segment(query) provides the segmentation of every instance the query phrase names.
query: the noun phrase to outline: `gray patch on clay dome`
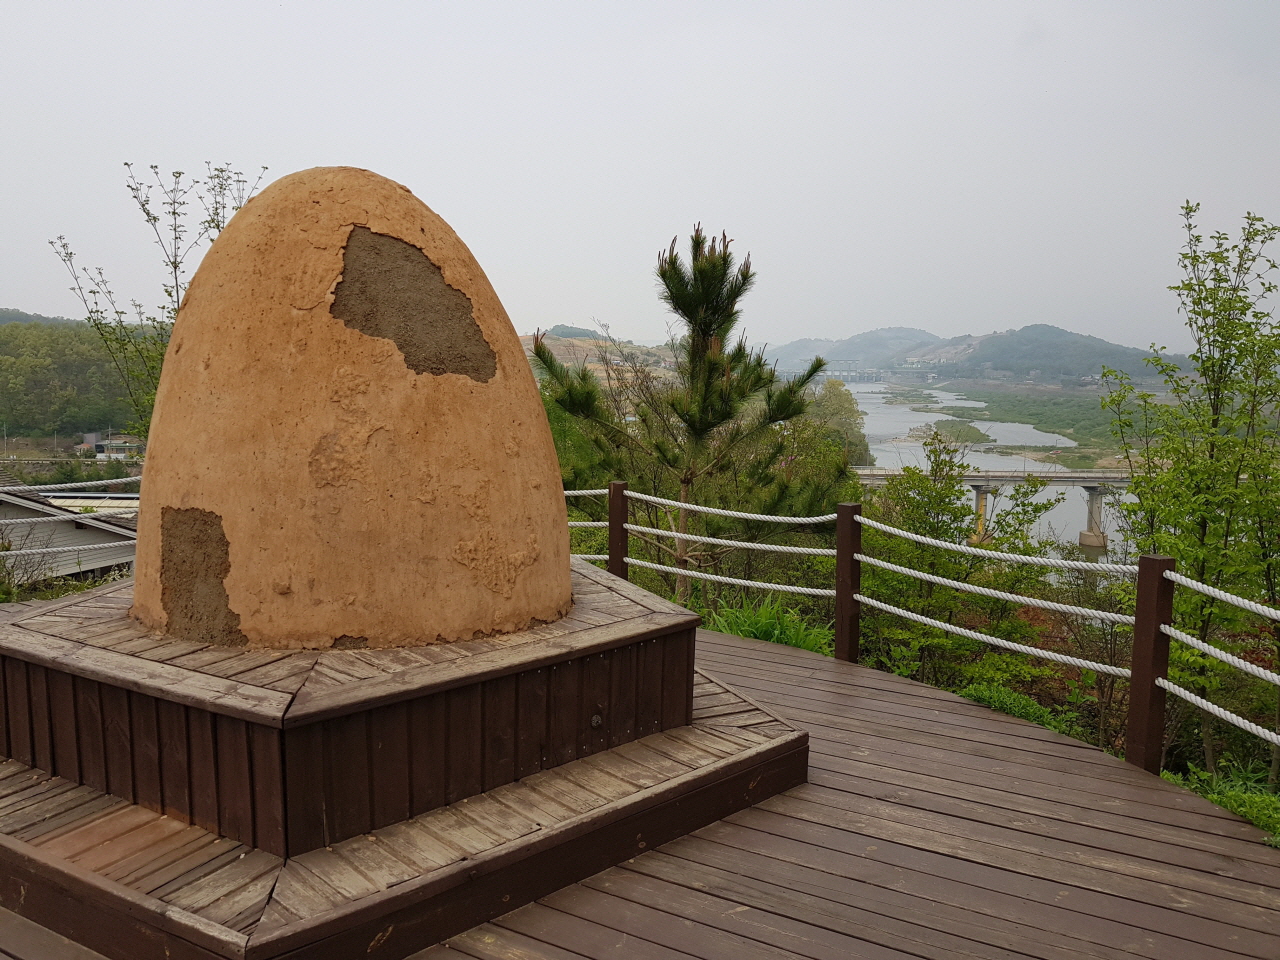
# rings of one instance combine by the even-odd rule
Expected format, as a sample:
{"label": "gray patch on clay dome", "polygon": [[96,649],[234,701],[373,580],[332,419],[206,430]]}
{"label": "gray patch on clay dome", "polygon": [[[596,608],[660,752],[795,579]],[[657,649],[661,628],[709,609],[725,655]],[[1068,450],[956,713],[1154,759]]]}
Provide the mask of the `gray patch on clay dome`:
{"label": "gray patch on clay dome", "polygon": [[444,281],[441,270],[420,249],[398,238],[373,232],[364,226],[354,226],[344,249],[342,278],[335,288],[331,315],[349,327],[366,335],[390,340],[397,346],[408,368],[419,374],[463,374],[478,382],[488,382],[496,373],[496,358],[474,317],[471,299]]}

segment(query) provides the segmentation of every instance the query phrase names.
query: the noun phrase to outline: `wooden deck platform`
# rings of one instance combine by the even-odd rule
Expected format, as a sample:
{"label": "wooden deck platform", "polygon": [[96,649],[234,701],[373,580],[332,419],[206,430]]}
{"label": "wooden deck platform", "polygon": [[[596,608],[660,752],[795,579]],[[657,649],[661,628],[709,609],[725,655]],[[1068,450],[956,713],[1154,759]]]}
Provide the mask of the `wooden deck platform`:
{"label": "wooden deck platform", "polygon": [[[422,952],[417,960],[517,960],[778,960],[782,958],[1001,958],[1005,960],[1146,957],[1155,960],[1229,960],[1280,957],[1280,851],[1261,844],[1262,833],[1210,803],[1078,742],[913,682],[792,649],[700,631],[697,665],[810,733],[810,782]],[[91,960],[26,922],[0,911],[0,958]]]}
{"label": "wooden deck platform", "polygon": [[1157,960],[1229,960],[1280,957],[1280,851],[1261,844],[1262,832],[1202,799],[1085,745],[921,684],[793,649],[699,631],[698,665],[810,733],[810,782],[428,950],[417,960],[690,960],[981,958],[1064,960],[1141,957]]}

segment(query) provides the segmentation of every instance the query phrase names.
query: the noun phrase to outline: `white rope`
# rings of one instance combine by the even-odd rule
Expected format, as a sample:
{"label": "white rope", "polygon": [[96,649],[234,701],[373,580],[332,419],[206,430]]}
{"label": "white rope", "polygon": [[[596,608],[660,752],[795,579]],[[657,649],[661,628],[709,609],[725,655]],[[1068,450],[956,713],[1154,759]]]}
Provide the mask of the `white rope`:
{"label": "white rope", "polygon": [[823,597],[835,597],[835,590],[830,589],[812,588],[752,581],[715,575],[693,570],[685,570],[628,557],[624,561],[629,565],[637,566],[682,577],[691,577],[730,585]]}
{"label": "white rope", "polygon": [[1002,648],[1041,658],[1098,672],[1126,678],[1131,675],[1128,669],[1094,662],[1016,643],[942,622],[856,593],[854,599],[873,607],[940,630]]}
{"label": "white rope", "polygon": [[1124,575],[1135,574],[1139,571],[1137,565],[1129,565],[1062,560],[1054,558],[1019,555],[989,550],[940,540],[902,530],[858,515],[857,521],[866,526],[919,543],[988,559],[1054,568],[1100,572]]}
{"label": "white rope", "polygon": [[1133,616],[1058,603],[997,590],[929,574],[860,554],[853,555],[858,560],[897,573],[960,590],[992,598],[1045,609],[1066,614],[1086,617],[1104,622],[1131,625],[1136,621]]}
{"label": "white rope", "polygon": [[114,479],[45,485],[28,485],[6,486],[0,487],[0,493],[35,493],[66,490],[79,489],[97,486],[112,486],[139,482],[142,477],[127,477]]}
{"label": "white rope", "polygon": [[607,495],[609,492],[607,488],[603,489],[573,490],[565,490],[563,494],[567,497],[586,496],[594,496]]}
{"label": "white rope", "polygon": [[1256,603],[1188,578],[1173,571],[1164,571],[1164,577],[1178,584],[1200,593],[1238,607],[1262,617],[1274,620],[1280,620],[1280,610]]}
{"label": "white rope", "polygon": [[1280,734],[1255,724],[1208,701],[1163,678],[1157,677],[1155,681],[1158,686],[1231,725],[1257,736],[1276,746],[1280,746]]}
{"label": "white rope", "polygon": [[567,525],[571,528],[607,528],[610,524],[606,521],[570,521]]}
{"label": "white rope", "polygon": [[833,549],[800,547],[739,541],[700,536],[638,525],[624,524],[625,529],[630,532],[651,534],[689,541],[729,547],[772,552],[818,556],[837,556],[837,551]]}
{"label": "white rope", "polygon": [[1193,636],[1162,623],[1160,627],[1161,632],[1211,657],[1258,678],[1280,686],[1280,675],[1265,669],[1220,649],[1203,642]]}
{"label": "white rope", "polygon": [[137,512],[137,508],[125,508],[113,510],[100,510],[85,514],[76,514],[65,516],[52,516],[25,518],[0,519],[0,525],[5,527],[56,522],[79,522],[86,518],[107,518],[123,514],[133,514]]}
{"label": "white rope", "polygon": [[588,561],[608,561],[608,555],[594,555],[572,554],[571,556]]}
{"label": "white rope", "polygon": [[34,556],[111,549],[135,548],[135,540],[130,539],[116,542],[47,548],[0,551],[0,562],[12,557]]}
{"label": "white rope", "polygon": [[811,517],[788,517],[746,513],[709,507],[688,503],[683,503],[629,491],[625,494],[629,498],[655,504],[707,514],[750,520],[797,524],[813,524],[830,522],[836,520],[836,514]]}

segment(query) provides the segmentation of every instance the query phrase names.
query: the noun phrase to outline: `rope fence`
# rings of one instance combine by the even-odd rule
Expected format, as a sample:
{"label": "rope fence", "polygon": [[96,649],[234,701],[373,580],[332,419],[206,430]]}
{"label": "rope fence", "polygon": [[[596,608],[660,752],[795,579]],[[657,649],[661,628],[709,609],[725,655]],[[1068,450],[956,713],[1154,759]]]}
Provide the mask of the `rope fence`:
{"label": "rope fence", "polygon": [[755,521],[808,525],[828,523],[836,520],[837,515],[833,514],[811,517],[788,517],[740,512],[680,502],[629,491],[625,495],[630,499],[692,512]]}
{"label": "rope fence", "polygon": [[1073,561],[1047,557],[1030,556],[989,550],[964,544],[957,544],[909,532],[859,515],[856,520],[859,524],[921,544],[979,557],[984,559],[1061,569],[1077,570],[1125,575],[1135,574],[1139,571],[1136,565],[1097,563],[1090,561]]}
{"label": "rope fence", "polygon": [[996,599],[1031,606],[1065,614],[1080,616],[1104,622],[1126,625],[1134,625],[1134,616],[1059,603],[1001,591],[918,571],[858,553],[854,555],[857,560],[886,570],[961,591]]}
{"label": "rope fence", "polygon": [[1255,724],[1200,697],[1163,677],[1158,677],[1155,682],[1159,687],[1227,723],[1252,734],[1276,746],[1280,746],[1280,734]]}
{"label": "rope fence", "polygon": [[[1161,763],[1165,691],[1238,728],[1280,746],[1280,735],[1191,693],[1167,679],[1168,643],[1174,639],[1234,669],[1280,688],[1280,673],[1261,667],[1173,628],[1172,588],[1176,584],[1266,618],[1280,622],[1280,611],[1208,586],[1176,573],[1170,559],[1144,556],[1139,564],[1108,563],[1016,554],[921,535],[861,516],[860,505],[841,504],[836,513],[810,517],[775,516],[703,506],[630,491],[625,483],[617,482],[602,490],[566,491],[566,496],[609,496],[608,521],[573,521],[570,527],[609,530],[609,553],[586,558],[605,562],[610,573],[626,578],[631,568],[743,588],[835,599],[835,657],[857,661],[862,606],[996,648],[1131,681],[1126,760],[1158,774]],[[863,594],[861,564],[953,590],[1133,630],[1133,668],[1103,663],[1009,640],[945,622]],[[1136,578],[1137,596],[1134,614],[1101,610],[1032,597],[932,574],[868,555],[862,548],[862,527],[920,544],[997,563]],[[796,586],[717,574],[628,556],[629,535],[739,550],[836,559],[834,588]],[[835,549],[753,542],[681,532],[630,522],[631,501],[712,516],[796,527],[835,523]]]}
{"label": "rope fence", "polygon": [[137,508],[123,508],[108,510],[98,510],[91,513],[62,516],[56,516],[0,519],[0,527],[7,527],[51,523],[80,522],[85,519],[102,518],[109,519],[114,516],[137,514]]}
{"label": "rope fence", "polygon": [[46,485],[16,485],[0,487],[0,493],[7,493],[20,494],[83,489],[98,486],[115,486],[140,482],[141,476],[102,480]]}
{"label": "rope fence", "polygon": [[696,570],[682,569],[628,557],[625,561],[627,565],[640,567],[656,571],[729,585],[822,597],[836,597],[835,589],[812,588],[781,584],[768,583],[715,575]]}
{"label": "rope fence", "polygon": [[108,549],[134,549],[135,541],[130,539],[115,542],[43,548],[0,551],[0,561],[15,557],[38,556],[94,551]]}
{"label": "rope fence", "polygon": [[1163,576],[1172,582],[1202,594],[1271,620],[1280,620],[1280,610],[1251,601],[1199,582],[1172,571],[1166,571]]}
{"label": "rope fence", "polygon": [[1162,624],[1160,628],[1162,633],[1210,657],[1272,684],[1280,685],[1280,675],[1219,649],[1169,625]]}
{"label": "rope fence", "polygon": [[[730,540],[682,533],[644,526],[629,524],[623,526],[628,532],[632,532],[666,537],[686,541],[734,548],[799,555],[824,556],[836,557],[837,551],[833,549],[801,547]],[[597,525],[608,527],[608,522]]]}
{"label": "rope fence", "polygon": [[1115,676],[1127,678],[1132,674],[1128,669],[1078,658],[1048,650],[1029,646],[950,624],[858,594],[855,599],[872,607],[939,630],[994,646],[1047,660]]}

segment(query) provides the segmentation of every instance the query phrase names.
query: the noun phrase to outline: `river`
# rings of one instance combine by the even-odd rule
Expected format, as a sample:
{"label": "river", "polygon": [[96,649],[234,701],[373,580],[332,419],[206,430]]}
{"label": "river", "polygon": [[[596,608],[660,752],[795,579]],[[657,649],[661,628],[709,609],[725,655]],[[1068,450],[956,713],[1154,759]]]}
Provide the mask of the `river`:
{"label": "river", "polygon": [[[865,416],[864,430],[877,467],[924,466],[925,458],[923,443],[907,436],[911,428],[948,418],[949,414],[917,412],[909,405],[887,404],[890,393],[885,383],[856,383],[848,385]],[[1045,501],[1063,493],[1065,500],[1045,516],[1038,534],[1076,543],[1079,532],[1086,528],[1086,493],[1079,487],[1050,487],[1038,498]],[[974,424],[999,444],[1065,448],[1077,445],[1074,440],[1060,435],[1043,432],[1030,425],[979,420]],[[1064,469],[1060,465],[1035,461],[1020,455],[1011,456],[990,451],[981,445],[967,452],[965,462],[974,469],[1011,470],[1024,469],[1046,474]],[[938,405],[983,408],[985,403],[965,400],[944,390],[925,388],[936,397]],[[1000,498],[996,498],[995,509],[1000,510]],[[1104,516],[1104,525],[1110,527],[1109,518]]]}

